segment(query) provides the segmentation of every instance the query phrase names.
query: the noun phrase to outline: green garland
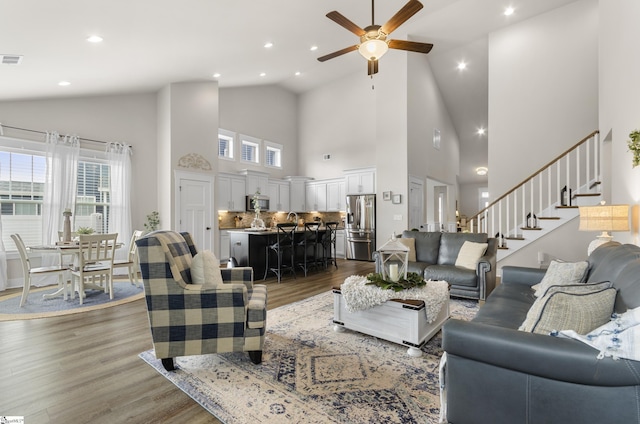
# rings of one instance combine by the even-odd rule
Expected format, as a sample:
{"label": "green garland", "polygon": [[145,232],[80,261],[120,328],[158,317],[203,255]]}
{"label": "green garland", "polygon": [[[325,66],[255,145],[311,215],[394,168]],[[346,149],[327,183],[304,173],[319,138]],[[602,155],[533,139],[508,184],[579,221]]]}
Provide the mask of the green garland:
{"label": "green garland", "polygon": [[389,290],[393,290],[396,292],[416,287],[422,287],[426,285],[426,283],[420,274],[413,272],[408,272],[406,279],[401,278],[396,282],[387,281],[383,279],[381,273],[371,273],[366,276],[369,281],[366,285],[375,285],[382,289]]}

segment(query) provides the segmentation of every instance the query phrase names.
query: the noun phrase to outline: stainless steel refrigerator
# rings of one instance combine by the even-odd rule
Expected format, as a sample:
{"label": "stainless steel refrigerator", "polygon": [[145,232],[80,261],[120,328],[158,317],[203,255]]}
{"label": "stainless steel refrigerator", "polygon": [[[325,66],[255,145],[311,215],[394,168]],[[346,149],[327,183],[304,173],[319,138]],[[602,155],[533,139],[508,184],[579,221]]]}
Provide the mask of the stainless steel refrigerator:
{"label": "stainless steel refrigerator", "polygon": [[347,259],[373,261],[373,253],[376,249],[376,201],[374,194],[366,194],[364,195],[346,195],[346,201],[347,205],[345,226],[347,246]]}

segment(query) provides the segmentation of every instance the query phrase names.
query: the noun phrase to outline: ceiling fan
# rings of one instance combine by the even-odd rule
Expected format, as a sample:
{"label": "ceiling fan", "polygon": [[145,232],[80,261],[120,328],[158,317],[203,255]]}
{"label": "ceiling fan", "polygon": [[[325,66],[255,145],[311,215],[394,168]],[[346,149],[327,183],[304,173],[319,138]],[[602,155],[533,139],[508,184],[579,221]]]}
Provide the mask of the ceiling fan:
{"label": "ceiling fan", "polygon": [[389,48],[428,54],[434,45],[432,44],[402,40],[386,39],[391,33],[415,14],[424,7],[418,0],[411,0],[402,7],[391,19],[381,26],[375,24],[374,11],[374,0],[372,0],[372,24],[363,29],[336,11],[329,12],[326,16],[343,27],[360,37],[360,44],[353,45],[329,54],[317,59],[321,62],[337,57],[352,51],[358,50],[363,57],[368,60],[368,75],[372,75],[378,72],[378,60],[386,53]]}

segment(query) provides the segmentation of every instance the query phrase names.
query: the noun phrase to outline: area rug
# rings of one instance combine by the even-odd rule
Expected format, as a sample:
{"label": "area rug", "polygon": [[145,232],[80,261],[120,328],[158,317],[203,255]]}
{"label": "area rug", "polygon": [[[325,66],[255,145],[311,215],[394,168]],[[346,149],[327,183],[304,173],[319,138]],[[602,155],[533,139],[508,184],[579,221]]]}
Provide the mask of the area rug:
{"label": "area rug", "polygon": [[21,291],[11,295],[0,297],[0,321],[22,320],[67,315],[115,306],[133,301],[144,297],[144,290],[141,283],[139,288],[128,281],[114,281],[114,300],[110,299],[108,294],[95,290],[86,290],[87,296],[83,301],[83,305],[79,304],[78,298],[65,300],[61,296],[51,299],[44,299],[42,294],[53,293],[57,290],[57,286],[42,288],[32,288],[24,306],[20,308]]}
{"label": "area rug", "polygon": [[[351,331],[340,333],[332,331],[333,295],[327,292],[302,301],[268,311],[267,328],[262,364],[254,366],[246,353],[234,353],[181,357],[176,359],[178,371],[166,372],[152,350],[141,353],[140,357],[225,424],[249,423],[437,423],[439,415],[439,387],[438,368],[441,351],[441,332],[423,347],[424,354],[418,358],[408,357],[406,347]],[[460,319],[471,319],[477,311],[478,302],[452,299],[450,306],[451,316]]]}

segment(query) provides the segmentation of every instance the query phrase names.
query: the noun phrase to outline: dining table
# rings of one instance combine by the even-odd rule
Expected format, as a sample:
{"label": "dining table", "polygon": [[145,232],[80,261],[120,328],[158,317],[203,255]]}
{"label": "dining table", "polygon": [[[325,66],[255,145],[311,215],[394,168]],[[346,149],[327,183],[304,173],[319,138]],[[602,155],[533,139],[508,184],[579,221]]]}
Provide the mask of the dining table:
{"label": "dining table", "polygon": [[[39,245],[27,246],[27,250],[34,253],[57,253],[60,257],[61,265],[63,262],[63,258],[66,256],[73,256],[72,266],[77,268],[79,262],[78,257],[80,253],[79,241],[72,241],[70,242],[56,242],[55,244],[45,245]],[[65,284],[62,284],[55,292],[42,295],[44,299],[48,299],[55,298],[59,296],[64,296],[65,292]],[[85,288],[99,290],[103,290],[102,287],[92,284],[85,284]],[[116,243],[116,249],[120,248],[125,244],[121,243]],[[69,267],[69,271],[71,271],[73,267]]]}

